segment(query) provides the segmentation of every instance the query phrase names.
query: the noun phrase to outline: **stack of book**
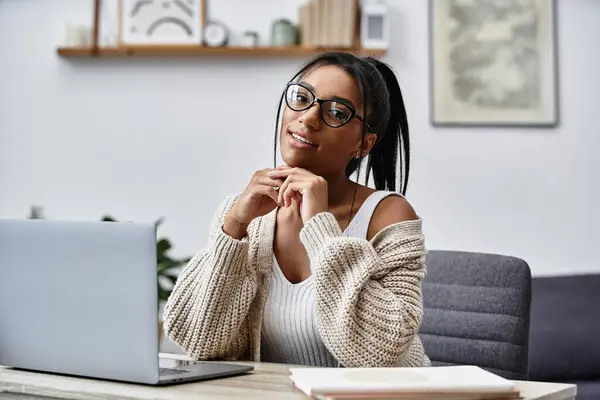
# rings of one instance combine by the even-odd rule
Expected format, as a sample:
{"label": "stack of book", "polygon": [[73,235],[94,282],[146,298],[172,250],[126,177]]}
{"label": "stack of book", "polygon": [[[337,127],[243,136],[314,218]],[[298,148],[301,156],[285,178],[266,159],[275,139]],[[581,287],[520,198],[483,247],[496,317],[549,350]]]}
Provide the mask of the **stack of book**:
{"label": "stack of book", "polygon": [[299,18],[300,40],[302,46],[308,47],[327,48],[347,48],[354,47],[357,30],[357,24],[359,12],[358,7],[358,1],[354,0],[309,0],[299,8]]}
{"label": "stack of book", "polygon": [[319,400],[387,400],[394,399],[413,400],[504,400],[523,399],[513,382],[475,366],[451,366],[450,367],[410,368],[290,368],[291,378],[296,388],[307,395]]}

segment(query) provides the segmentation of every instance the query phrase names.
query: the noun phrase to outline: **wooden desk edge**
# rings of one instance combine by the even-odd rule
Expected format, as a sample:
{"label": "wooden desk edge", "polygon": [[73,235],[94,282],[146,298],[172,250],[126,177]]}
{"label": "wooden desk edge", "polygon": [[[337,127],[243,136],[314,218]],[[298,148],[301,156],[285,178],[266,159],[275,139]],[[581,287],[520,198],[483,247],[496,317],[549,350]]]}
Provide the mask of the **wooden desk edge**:
{"label": "wooden desk edge", "polygon": [[[205,393],[208,398],[221,398],[225,396],[239,396],[242,389],[251,398],[278,399],[308,399],[296,390],[288,379],[288,369],[293,366],[277,364],[236,361],[224,361],[231,363],[256,366],[255,372],[237,378],[226,378],[230,381],[220,380],[170,386],[161,388],[148,386],[72,377],[16,370],[9,374],[5,373],[11,368],[0,366],[0,393],[6,393],[49,397],[56,399],[65,399],[82,398],[93,399],[112,398],[116,395],[133,399],[156,398],[193,398]],[[578,388],[573,384],[524,381],[513,381],[525,399],[546,400],[561,400],[574,399]],[[160,353],[161,358],[184,361],[191,361],[188,357],[181,355]],[[269,379],[265,380],[266,375]]]}

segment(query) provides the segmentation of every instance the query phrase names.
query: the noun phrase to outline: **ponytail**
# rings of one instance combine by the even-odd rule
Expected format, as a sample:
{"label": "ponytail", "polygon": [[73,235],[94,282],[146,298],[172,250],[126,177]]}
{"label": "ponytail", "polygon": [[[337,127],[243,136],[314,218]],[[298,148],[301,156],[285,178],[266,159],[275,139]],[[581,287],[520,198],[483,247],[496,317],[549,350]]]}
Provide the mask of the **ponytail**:
{"label": "ponytail", "polygon": [[[408,181],[410,165],[410,147],[407,115],[399,83],[393,71],[385,64],[373,58],[367,58],[368,62],[375,66],[377,70],[383,78],[389,94],[389,116],[383,130],[379,132],[377,140],[369,155],[367,170],[367,178],[372,173],[376,189],[383,190],[396,191],[397,180],[399,180],[399,192],[405,196]],[[399,166],[399,176],[396,175]]]}

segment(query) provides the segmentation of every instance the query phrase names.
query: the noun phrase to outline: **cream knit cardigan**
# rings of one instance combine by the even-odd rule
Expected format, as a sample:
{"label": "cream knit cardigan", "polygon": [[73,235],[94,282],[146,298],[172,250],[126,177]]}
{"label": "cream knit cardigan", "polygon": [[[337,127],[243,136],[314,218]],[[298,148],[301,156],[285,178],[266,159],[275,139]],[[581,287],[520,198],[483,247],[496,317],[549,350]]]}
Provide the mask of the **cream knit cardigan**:
{"label": "cream knit cardigan", "polygon": [[[385,228],[369,241],[343,236],[336,218],[328,211],[309,219],[301,231],[300,238],[307,251],[314,278],[317,325],[324,344],[343,367],[429,366],[430,362],[423,349],[418,333],[422,317],[421,283],[425,273],[424,259],[426,254],[421,219],[398,223]],[[260,361],[260,340],[263,308],[268,292],[273,256],[273,243],[276,211],[254,220],[248,228],[248,235],[240,241],[225,234],[222,229],[224,218],[238,197],[229,197],[221,204],[212,222],[207,246],[195,255],[180,275],[164,309],[164,327],[169,338],[188,353],[191,358],[199,360],[231,359]]]}

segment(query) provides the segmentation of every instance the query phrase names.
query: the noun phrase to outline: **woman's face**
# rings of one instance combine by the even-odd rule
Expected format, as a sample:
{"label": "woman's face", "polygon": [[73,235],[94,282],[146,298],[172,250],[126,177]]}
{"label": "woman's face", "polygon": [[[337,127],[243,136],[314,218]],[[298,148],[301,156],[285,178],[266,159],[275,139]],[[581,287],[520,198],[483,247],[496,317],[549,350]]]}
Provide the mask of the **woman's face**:
{"label": "woman's face", "polygon": [[[334,174],[345,170],[350,160],[356,156],[361,147],[362,122],[356,118],[352,118],[349,122],[340,127],[334,128],[327,125],[320,116],[320,105],[315,103],[309,109],[302,111],[295,111],[286,106],[283,114],[280,138],[282,159],[288,166],[305,168],[318,175]],[[359,89],[352,76],[335,66],[322,66],[312,70],[299,81],[303,86],[299,91],[292,94],[293,99],[306,102],[307,88],[319,99],[326,100],[339,100],[355,109],[359,116],[364,116]],[[322,111],[330,123],[341,116],[348,110],[338,103],[339,107],[326,106]],[[369,150],[374,142],[375,134],[368,134],[365,143],[365,149]]]}

